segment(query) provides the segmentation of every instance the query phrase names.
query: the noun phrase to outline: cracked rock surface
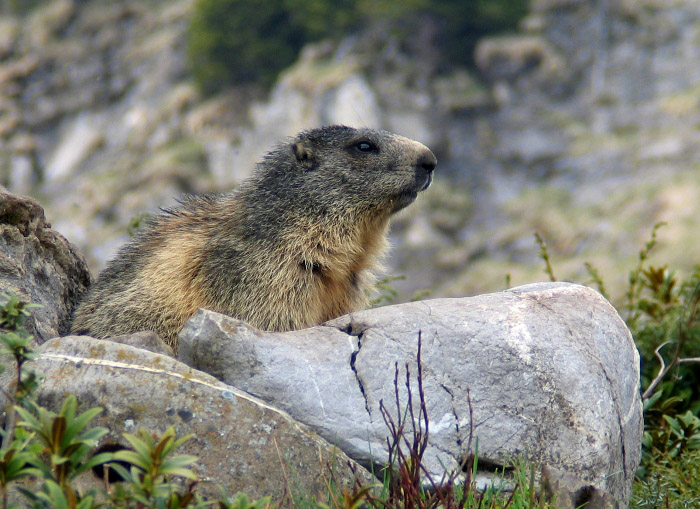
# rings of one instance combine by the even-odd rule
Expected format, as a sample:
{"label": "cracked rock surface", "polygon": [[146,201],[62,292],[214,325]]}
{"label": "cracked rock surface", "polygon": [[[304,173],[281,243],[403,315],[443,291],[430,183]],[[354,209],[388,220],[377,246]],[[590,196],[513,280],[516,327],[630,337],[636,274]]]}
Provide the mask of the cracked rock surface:
{"label": "cracked rock surface", "polygon": [[471,437],[478,440],[480,462],[506,466],[512,457],[523,453],[544,467],[549,485],[562,502],[593,507],[625,507],[641,452],[642,408],[639,392],[639,356],[628,330],[612,306],[596,292],[585,287],[563,283],[540,283],[476,297],[422,301],[357,312],[309,329],[282,333],[262,332],[232,318],[201,309],[184,327],[179,338],[179,359],[284,410],[339,447],[352,458],[366,465],[387,460],[386,440],[388,433],[380,412],[380,400],[395,418],[396,414],[394,379],[398,362],[400,405],[406,408],[405,367],[407,362],[417,406],[416,359],[419,330],[422,337],[423,384],[429,419],[429,445],[423,461],[437,480],[445,470],[459,468]]}

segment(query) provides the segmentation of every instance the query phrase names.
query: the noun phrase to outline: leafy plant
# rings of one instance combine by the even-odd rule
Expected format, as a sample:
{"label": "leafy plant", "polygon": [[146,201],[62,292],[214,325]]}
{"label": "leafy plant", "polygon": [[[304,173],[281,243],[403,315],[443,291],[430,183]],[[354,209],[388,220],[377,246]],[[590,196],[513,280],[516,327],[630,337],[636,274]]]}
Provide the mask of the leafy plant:
{"label": "leafy plant", "polygon": [[[30,314],[30,310],[40,306],[33,304],[28,304],[22,301],[15,295],[1,293],[0,298],[1,305],[0,310],[0,354],[4,354],[14,358],[16,367],[16,376],[13,394],[6,394],[12,403],[23,405],[33,393],[36,387],[37,381],[37,374],[25,369],[25,363],[34,359],[34,355],[31,350],[31,342],[33,337],[24,327],[25,320]],[[8,444],[6,438],[12,434],[14,427],[14,422],[11,417],[8,428],[3,436],[3,447]],[[5,367],[0,365],[0,373],[4,372]]]}
{"label": "leafy plant", "polygon": [[[34,356],[30,347],[32,337],[23,326],[31,308],[39,306],[24,303],[15,295],[3,293],[0,297],[2,304],[0,308],[0,353],[7,355],[14,359],[17,373],[14,384],[14,390],[10,393],[3,391],[12,409],[8,412],[5,428],[2,432],[2,445],[0,449],[0,493],[2,497],[2,508],[7,507],[8,499],[8,489],[13,482],[32,474],[32,468],[29,462],[33,455],[26,450],[32,438],[15,439],[15,431],[16,413],[14,409],[16,404],[28,405],[37,387],[37,375],[24,367],[25,362],[32,360]],[[5,372],[5,367],[0,365],[0,373]]]}
{"label": "leafy plant", "polygon": [[23,326],[26,319],[30,315],[29,310],[40,306],[36,304],[28,304],[20,300],[19,297],[13,294],[1,293],[0,300],[4,303],[0,309],[0,328],[9,331],[24,331]]}
{"label": "leafy plant", "polygon": [[3,509],[7,507],[8,501],[8,492],[10,485],[19,480],[32,474],[33,470],[29,462],[33,455],[25,450],[31,438],[30,438],[2,450],[2,459],[0,459],[0,493],[2,497],[2,505]]}
{"label": "leafy plant", "polygon": [[218,505],[219,509],[263,509],[269,507],[270,503],[271,497],[264,497],[256,501],[250,501],[247,495],[241,492],[237,493],[230,499],[226,497],[219,501]]}
{"label": "leafy plant", "polygon": [[656,267],[648,263],[648,259],[657,242],[657,231],[663,224],[655,225],[650,239],[640,252],[638,265],[630,274],[626,306],[627,322],[642,356],[642,380],[645,417],[644,454],[643,469],[653,462],[670,460],[687,450],[693,450],[700,442],[700,420],[697,416],[700,411],[700,391],[697,385],[700,349],[700,266],[696,266],[690,276],[682,280],[665,266]]}
{"label": "leafy plant", "polygon": [[108,430],[102,427],[85,429],[88,423],[102,411],[97,407],[76,415],[77,401],[74,395],[69,395],[65,400],[58,415],[32,402],[33,412],[21,407],[15,408],[21,419],[18,425],[33,433],[41,447],[37,455],[28,461],[34,468],[33,473],[49,482],[47,489],[54,490],[53,483],[66,494],[68,500],[74,502],[79,499],[69,484],[75,477],[110,458],[109,454],[99,454],[87,460],[89,451]]}
{"label": "leafy plant", "polygon": [[657,461],[661,458],[667,460],[673,459],[687,450],[693,450],[700,449],[700,419],[689,410],[684,413],[673,416],[666,414],[661,414],[661,418],[665,421],[665,426],[658,426],[645,433],[643,443],[644,447]]}
{"label": "leafy plant", "polygon": [[148,432],[140,428],[138,435],[124,434],[124,438],[128,441],[133,450],[121,450],[112,454],[112,460],[117,461],[122,461],[131,465],[129,470],[117,462],[107,465],[116,471],[129,485],[128,491],[118,494],[118,500],[125,496],[149,507],[165,503],[164,507],[169,507],[175,502],[187,505],[194,500],[193,485],[183,494],[178,493],[178,487],[170,481],[173,476],[177,476],[197,482],[197,477],[192,470],[184,468],[198,461],[196,457],[191,455],[173,455],[174,450],[192,437],[191,435],[176,440],[173,428],[168,428],[158,440]]}
{"label": "leafy plant", "polygon": [[[17,296],[2,294],[4,303],[0,309],[0,342],[3,352],[14,358],[17,372],[14,391],[4,395],[13,405],[7,419],[0,456],[0,488],[3,509],[7,507],[9,487],[24,477],[33,477],[41,482],[41,489],[35,492],[21,487],[16,487],[31,503],[32,507],[91,508],[101,505],[94,490],[86,494],[78,493],[72,483],[78,476],[92,468],[110,461],[124,461],[132,465],[130,472],[114,462],[109,464],[131,483],[128,488],[115,489],[110,496],[116,506],[132,507],[135,500],[149,507],[203,507],[193,494],[194,482],[181,494],[179,487],[170,482],[171,476],[179,476],[196,481],[195,475],[184,467],[197,460],[194,456],[174,455],[173,451],[190,437],[176,439],[173,430],[169,430],[157,441],[141,430],[139,436],[125,435],[125,439],[132,445],[133,451],[93,454],[94,445],[108,432],[104,427],[88,428],[89,423],[102,411],[99,407],[77,414],[78,402],[73,394],[65,399],[59,412],[55,413],[37,404],[34,399],[39,377],[26,369],[25,362],[36,358],[31,349],[32,336],[22,327],[30,309],[38,306],[23,303]],[[16,417],[20,419],[15,426]]]}

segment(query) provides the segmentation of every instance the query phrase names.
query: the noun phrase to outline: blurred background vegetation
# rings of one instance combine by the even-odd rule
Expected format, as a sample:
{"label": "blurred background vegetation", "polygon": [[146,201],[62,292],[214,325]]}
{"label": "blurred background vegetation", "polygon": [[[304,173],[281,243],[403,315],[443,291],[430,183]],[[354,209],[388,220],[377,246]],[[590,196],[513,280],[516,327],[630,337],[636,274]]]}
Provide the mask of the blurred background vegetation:
{"label": "blurred background vegetation", "polygon": [[5,14],[24,14],[41,5],[42,0],[0,0],[0,13]]}
{"label": "blurred background vegetation", "polygon": [[474,46],[482,36],[515,29],[519,20],[527,13],[528,0],[407,0],[403,1],[389,0],[265,0],[196,0],[189,32],[188,57],[192,72],[202,91],[209,95],[235,84],[255,82],[270,86],[282,70],[292,64],[305,44],[323,39],[345,36],[370,24],[383,23],[387,30],[396,31],[401,39],[408,39],[417,24],[432,24],[436,29],[436,42],[440,52],[442,67],[453,65],[472,65]]}

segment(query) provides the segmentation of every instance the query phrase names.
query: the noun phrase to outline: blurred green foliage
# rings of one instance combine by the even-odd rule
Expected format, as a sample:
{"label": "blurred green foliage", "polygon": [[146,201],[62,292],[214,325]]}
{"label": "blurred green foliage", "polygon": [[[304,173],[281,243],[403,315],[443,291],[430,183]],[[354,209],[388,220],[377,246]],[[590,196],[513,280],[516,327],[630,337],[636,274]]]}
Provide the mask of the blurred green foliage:
{"label": "blurred green foliage", "polygon": [[444,57],[447,61],[461,65],[473,65],[473,51],[478,40],[485,36],[502,32],[515,30],[519,21],[524,17],[528,10],[530,0],[449,0],[444,2],[437,0],[425,2],[436,12],[441,23],[441,29],[438,39],[439,46],[443,52]]}
{"label": "blurred green foliage", "polygon": [[23,15],[28,13],[45,2],[41,0],[0,0],[0,14],[10,14]]}
{"label": "blurred green foliage", "polygon": [[256,82],[268,86],[272,84],[281,70],[293,63],[304,44],[326,38],[340,38],[372,23],[389,22],[398,27],[404,25],[408,30],[396,30],[398,37],[412,37],[416,24],[429,20],[437,26],[436,42],[447,65],[471,65],[474,46],[481,36],[514,29],[527,10],[528,0],[336,0],[196,0],[189,30],[188,45],[188,57],[193,74],[204,93],[213,93],[236,83]]}
{"label": "blurred green foliage", "polygon": [[232,83],[253,82],[271,83],[280,71],[294,60],[305,40],[303,31],[291,14],[284,0],[268,0],[261,2],[254,0],[197,0],[189,29],[188,56],[193,74],[204,92],[209,93],[217,91]]}

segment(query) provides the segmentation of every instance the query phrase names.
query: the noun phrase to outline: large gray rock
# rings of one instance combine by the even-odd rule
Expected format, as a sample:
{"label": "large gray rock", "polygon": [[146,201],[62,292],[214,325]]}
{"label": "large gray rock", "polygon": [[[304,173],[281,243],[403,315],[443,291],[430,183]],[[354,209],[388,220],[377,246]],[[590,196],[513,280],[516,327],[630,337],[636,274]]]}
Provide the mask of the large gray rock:
{"label": "large gray rock", "polygon": [[[639,356],[628,330],[612,306],[595,291],[575,284],[533,284],[504,292],[461,299],[437,299],[358,312],[314,328],[284,333],[264,333],[232,318],[202,310],[187,323],[180,335],[179,359],[283,409],[334,442],[351,457],[365,464],[387,461],[387,430],[380,413],[380,400],[396,416],[394,381],[395,365],[409,364],[413,379],[414,403],[418,401],[415,378],[418,334],[422,334],[422,364],[430,443],[423,462],[438,480],[445,469],[457,469],[477,436],[480,462],[505,466],[514,455],[524,454],[542,466],[550,485],[564,505],[578,505],[590,500],[594,507],[625,506],[641,453],[642,409],[639,391]],[[401,406],[406,405],[405,373],[402,367],[399,381]]]}
{"label": "large gray rock", "polygon": [[16,196],[0,186],[0,292],[13,292],[26,301],[42,305],[34,311],[25,326],[39,343],[68,332],[73,309],[89,285],[91,280],[87,265],[81,253],[59,233],[52,229],[45,219],[42,207],[32,198]]}
{"label": "large gray rock", "polygon": [[[328,465],[333,466],[337,481],[346,485],[354,479],[346,456],[305,426],[296,422],[285,413],[243,392],[168,357],[114,342],[86,337],[70,336],[50,340],[39,347],[37,360],[28,364],[29,368],[42,373],[44,378],[39,388],[39,403],[57,412],[67,394],[76,394],[80,412],[92,407],[103,407],[103,412],[90,424],[108,427],[110,433],[101,440],[101,445],[117,443],[128,446],[121,433],[135,433],[141,427],[158,436],[172,425],[179,437],[195,434],[178,452],[197,455],[200,459],[194,468],[200,477],[212,481],[199,484],[196,492],[216,497],[220,495],[217,484],[230,494],[240,490],[255,498],[270,495],[280,498],[287,487],[313,495],[325,492],[324,476],[329,477]],[[96,480],[90,472],[81,479],[80,486],[94,488]],[[0,387],[11,387],[13,376],[9,369],[0,379]],[[370,475],[357,465],[358,474],[367,482]]]}

